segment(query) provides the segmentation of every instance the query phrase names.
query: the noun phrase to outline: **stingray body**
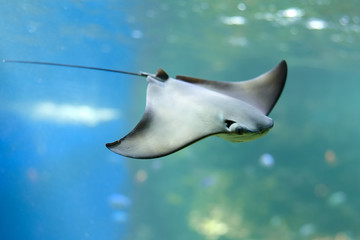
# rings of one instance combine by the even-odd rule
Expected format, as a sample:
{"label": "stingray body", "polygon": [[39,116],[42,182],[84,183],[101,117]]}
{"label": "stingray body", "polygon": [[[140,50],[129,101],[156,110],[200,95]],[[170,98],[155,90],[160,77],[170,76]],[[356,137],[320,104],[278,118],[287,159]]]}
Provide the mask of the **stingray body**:
{"label": "stingray body", "polygon": [[146,77],[148,82],[145,113],[140,121],[129,134],[117,141],[106,145],[110,150],[121,155],[133,158],[145,159],[166,156],[208,136],[216,135],[232,142],[248,142],[263,136],[273,127],[273,120],[268,115],[276,103],[281,94],[286,80],[287,70],[287,65],[284,60],[276,67],[260,76],[250,80],[238,82],[224,82],[207,80],[184,76],[178,76],[171,78],[160,68],[156,74],[142,73],[136,73],[118,70],[67,64],[17,60],[4,60],[2,62],[27,63],[80,68],[113,72]]}
{"label": "stingray body", "polygon": [[283,89],[287,73],[286,61],[282,61],[277,67],[258,77],[251,80],[238,82],[225,82],[213,81],[183,76],[178,76],[171,78],[160,68],[156,74],[141,73],[147,77],[148,84],[145,113],[135,128],[126,136],[116,142],[105,144],[110,150],[121,155],[133,158],[145,159],[161,157],[170,154],[206,137],[216,135],[232,142],[247,142],[263,136],[273,127],[273,120],[268,115],[277,101]]}

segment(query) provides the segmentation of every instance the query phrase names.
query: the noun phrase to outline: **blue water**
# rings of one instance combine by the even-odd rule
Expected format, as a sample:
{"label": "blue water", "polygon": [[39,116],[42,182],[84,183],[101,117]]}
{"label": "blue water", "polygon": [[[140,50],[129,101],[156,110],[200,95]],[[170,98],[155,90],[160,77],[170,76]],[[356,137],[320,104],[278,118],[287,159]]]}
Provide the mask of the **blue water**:
{"label": "blue water", "polygon": [[[109,197],[115,194],[130,195],[132,190],[128,174],[128,167],[124,160],[115,156],[104,147],[105,143],[116,139],[124,124],[122,111],[128,108],[126,103],[130,101],[131,81],[124,75],[120,80],[119,75],[87,71],[15,64],[1,64],[1,94],[0,131],[1,165],[0,197],[1,201],[0,239],[114,239],[126,234],[128,221],[120,221],[112,216],[117,212],[122,212],[126,217],[132,206],[114,207],[109,203]],[[132,6],[127,3],[60,1],[51,2],[35,1],[10,1],[2,3],[1,12],[2,18],[0,22],[2,39],[0,46],[1,58],[52,61],[115,68],[133,69],[135,48],[130,43],[133,39],[126,19]],[[67,115],[76,115],[75,119]]]}
{"label": "blue water", "polygon": [[0,214],[0,239],[129,239],[133,240],[190,239],[229,240],[238,239],[336,239],[349,240],[360,238],[359,150],[359,108],[360,18],[358,1],[308,0],[295,2],[277,1],[167,1],[163,0],[141,1],[35,1],[16,0],[3,2],[0,9],[0,58],[57,62],[134,71],[155,72],[161,66],[171,77],[178,74],[223,81],[238,81],[253,78],[267,71],[284,59],[288,62],[288,79],[282,96],[270,115],[276,125],[265,137],[249,143],[233,144],[215,137],[208,138],[164,158],[143,161],[123,158],[107,150],[104,143],[115,141],[129,132],[141,118],[145,104],[146,82],[141,78],[104,72],[58,67],[9,63],[0,63]]}

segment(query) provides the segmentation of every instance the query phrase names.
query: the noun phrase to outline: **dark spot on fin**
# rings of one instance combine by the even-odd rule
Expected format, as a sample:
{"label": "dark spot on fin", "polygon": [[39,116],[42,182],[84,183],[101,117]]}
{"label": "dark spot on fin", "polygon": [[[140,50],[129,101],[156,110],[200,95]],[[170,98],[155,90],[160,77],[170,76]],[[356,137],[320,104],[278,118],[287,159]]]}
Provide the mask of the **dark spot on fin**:
{"label": "dark spot on fin", "polygon": [[114,142],[110,143],[106,143],[106,147],[109,148],[113,147],[117,145],[121,142],[122,139],[121,139],[119,140],[118,140]]}
{"label": "dark spot on fin", "polygon": [[156,74],[156,77],[164,81],[168,79],[169,77],[168,75],[163,69],[159,68]]}

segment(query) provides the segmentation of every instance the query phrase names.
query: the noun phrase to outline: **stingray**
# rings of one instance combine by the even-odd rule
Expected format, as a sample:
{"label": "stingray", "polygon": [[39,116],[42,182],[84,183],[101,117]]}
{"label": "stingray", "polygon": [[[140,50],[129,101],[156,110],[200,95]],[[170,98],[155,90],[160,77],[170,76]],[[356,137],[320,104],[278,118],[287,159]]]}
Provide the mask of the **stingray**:
{"label": "stingray", "polygon": [[274,125],[273,120],[268,116],[282,93],[287,75],[287,64],[283,60],[279,65],[267,72],[251,80],[235,82],[214,81],[179,75],[174,78],[169,77],[163,69],[159,69],[156,74],[152,74],[143,72],[137,73],[108,69],[83,66],[53,63],[26,61],[3,60],[7,62],[32,63],[101,70],[136,75],[145,77],[148,82],[145,111],[140,121],[131,132],[121,139],[111,143],[107,143],[106,147],[116,153],[128,157],[140,159],[146,159],[162,157],[182,149],[200,140],[215,135],[231,142],[248,142],[264,136]]}

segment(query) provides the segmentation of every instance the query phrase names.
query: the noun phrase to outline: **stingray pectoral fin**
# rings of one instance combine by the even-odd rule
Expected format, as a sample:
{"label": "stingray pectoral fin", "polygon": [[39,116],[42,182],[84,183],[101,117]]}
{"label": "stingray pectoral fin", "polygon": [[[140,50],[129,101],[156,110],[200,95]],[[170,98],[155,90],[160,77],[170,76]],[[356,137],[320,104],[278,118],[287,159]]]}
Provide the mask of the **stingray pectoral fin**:
{"label": "stingray pectoral fin", "polygon": [[[144,159],[160,157],[170,154],[183,148],[203,138],[216,133],[218,129],[217,130],[212,121],[204,121],[201,119],[214,119],[209,117],[209,110],[205,107],[196,104],[198,101],[193,98],[189,100],[189,97],[195,97],[202,96],[201,89],[197,89],[196,94],[188,94],[194,89],[189,85],[183,83],[179,84],[174,80],[170,78],[164,83],[150,79],[147,94],[147,100],[145,112],[141,120],[135,128],[128,135],[121,139],[112,143],[106,145],[111,151],[127,157]],[[187,87],[190,89],[183,89]]]}
{"label": "stingray pectoral fin", "polygon": [[153,120],[153,115],[150,110],[146,110],[141,120],[133,130],[127,135],[121,139],[111,143],[107,143],[106,146],[109,150],[121,155],[134,158],[153,158],[157,157],[161,155],[157,149],[153,147],[150,139],[155,137],[150,135],[157,132],[156,128],[159,126]]}
{"label": "stingray pectoral fin", "polygon": [[247,81],[235,83],[237,88],[245,91],[246,101],[256,107],[260,110],[266,115],[268,115],[274,107],[282,92],[284,87],[287,75],[287,65],[285,61],[281,61],[279,65],[267,72],[253,79]]}
{"label": "stingray pectoral fin", "polygon": [[190,77],[184,76],[176,76],[176,80],[177,79],[201,86],[220,93],[239,99],[255,107],[263,113],[263,114],[268,115],[276,103],[281,94],[285,84],[287,73],[287,65],[285,61],[281,61],[279,65],[267,72],[253,79],[247,81],[231,82],[226,82],[214,81]]}
{"label": "stingray pectoral fin", "polygon": [[165,119],[161,119],[160,116],[154,115],[150,112],[146,111],[142,119],[134,129],[125,137],[115,142],[106,144],[106,146],[112,151],[118,154],[128,157],[140,159],[144,159],[155,158],[165,156],[181,149],[211,134],[206,132],[205,129],[192,129],[189,124],[181,120],[172,122],[169,118]]}

